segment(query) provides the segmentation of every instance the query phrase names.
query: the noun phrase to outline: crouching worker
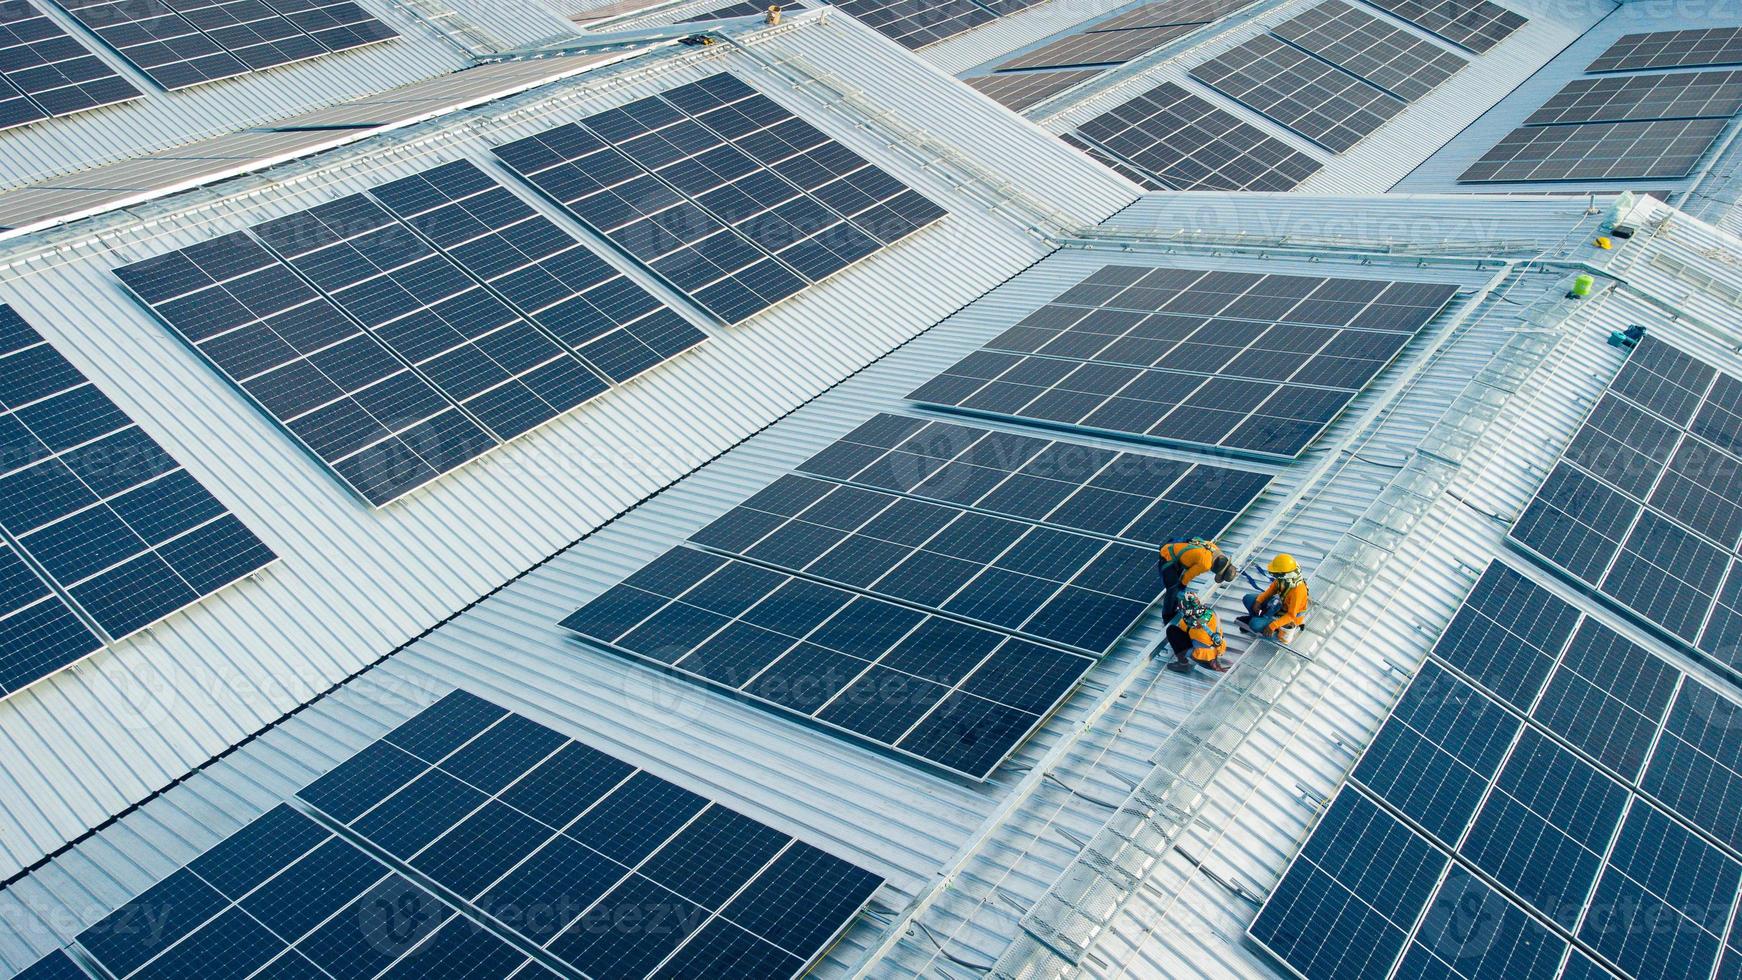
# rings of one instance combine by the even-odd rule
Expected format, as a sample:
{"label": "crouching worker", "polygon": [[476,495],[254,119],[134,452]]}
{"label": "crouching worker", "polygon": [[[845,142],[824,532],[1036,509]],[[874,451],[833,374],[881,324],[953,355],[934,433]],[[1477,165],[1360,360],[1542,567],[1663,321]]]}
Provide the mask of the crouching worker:
{"label": "crouching worker", "polygon": [[1309,604],[1308,587],[1295,559],[1287,554],[1278,554],[1267,567],[1272,581],[1263,592],[1248,594],[1243,598],[1248,615],[1241,618],[1241,623],[1254,632],[1290,644],[1303,626]]}
{"label": "crouching worker", "polygon": [[1174,662],[1166,665],[1169,670],[1183,673],[1190,672],[1195,665],[1201,665],[1213,671],[1224,672],[1230,668],[1219,658],[1227,651],[1217,616],[1197,594],[1188,592],[1180,597],[1178,616],[1167,626],[1167,639],[1174,655]]}
{"label": "crouching worker", "polygon": [[1204,539],[1191,539],[1164,544],[1159,550],[1159,570],[1164,587],[1163,616],[1170,624],[1177,617],[1181,595],[1200,574],[1211,573],[1218,584],[1233,581],[1237,574],[1237,569],[1229,558],[1225,556],[1215,542]]}

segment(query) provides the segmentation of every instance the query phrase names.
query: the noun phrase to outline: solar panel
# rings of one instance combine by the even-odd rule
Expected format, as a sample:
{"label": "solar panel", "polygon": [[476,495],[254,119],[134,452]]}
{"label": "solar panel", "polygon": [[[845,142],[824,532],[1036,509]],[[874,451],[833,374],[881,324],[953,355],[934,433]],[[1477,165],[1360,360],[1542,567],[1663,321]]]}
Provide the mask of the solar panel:
{"label": "solar panel", "polygon": [[[1597,960],[1630,977],[1708,975],[1718,960],[1742,874],[1742,863],[1726,851],[1742,823],[1719,812],[1736,804],[1742,778],[1706,753],[1742,753],[1742,740],[1729,723],[1741,707],[1601,625],[1504,564],[1493,563],[1358,762],[1350,780],[1256,919],[1251,934],[1306,977],[1386,975],[1395,958],[1399,975],[1508,976],[1598,977]],[[1421,843],[1454,857],[1434,899],[1423,906],[1415,893],[1354,892],[1373,906],[1350,904],[1351,877],[1319,874],[1314,861],[1366,861],[1375,848],[1403,849],[1380,838],[1339,835],[1332,815],[1343,809],[1396,814]],[[1374,918],[1417,924],[1406,944],[1373,928]],[[1339,941],[1352,935],[1372,937],[1382,945],[1376,961],[1364,941],[1351,950]],[[1675,732],[1692,730],[1707,743],[1684,753]],[[1320,947],[1288,941],[1305,929]],[[1360,957],[1360,972],[1343,958]]]}
{"label": "solar panel", "polygon": [[832,5],[910,49],[918,49],[996,20],[998,13],[971,0],[843,0]]}
{"label": "solar panel", "polygon": [[836,732],[977,780],[986,779],[1056,708],[1094,664],[1092,658],[733,559],[679,546],[671,550],[564,620],[563,626],[623,654]]}
{"label": "solar panel", "polygon": [[[0,688],[8,693],[96,648],[95,639],[58,597],[67,595],[110,639],[120,639],[267,565],[276,557],[241,522],[10,308],[0,303],[0,427],[6,434],[7,459],[0,466],[0,525],[15,546],[0,550],[6,616]],[[54,582],[60,595],[50,596],[43,581]]]}
{"label": "solar panel", "polygon": [[856,589],[1097,655],[1107,652],[1142,616],[1161,590],[1152,549],[855,487],[788,474],[691,537],[695,544]]}
{"label": "solar panel", "polygon": [[1345,152],[1403,109],[1405,102],[1269,35],[1260,35],[1191,69],[1191,75],[1332,151]]}
{"label": "solar panel", "polygon": [[879,414],[799,466],[800,472],[1050,525],[1155,545],[1194,537],[1215,538],[1258,497],[1271,480],[1268,476],[1228,467],[1189,463],[991,430],[957,423]]}
{"label": "solar panel", "polygon": [[1249,928],[1249,935],[1277,958],[1311,980],[1356,980],[1385,975],[1404,947],[1448,863],[1446,857],[1352,787],[1345,787],[1335,798]]}
{"label": "solar panel", "polygon": [[1013,110],[1020,112],[1100,74],[1099,69],[1082,71],[1041,71],[994,74],[966,79],[967,84]]}
{"label": "solar panel", "polygon": [[1619,39],[1585,69],[1589,72],[1608,72],[1680,67],[1705,67],[1742,64],[1742,27],[1715,28],[1628,34]]}
{"label": "solar panel", "polygon": [[[622,383],[707,339],[702,332],[467,161],[459,161],[373,189],[370,195],[515,308],[521,315],[549,333],[611,381]],[[570,398],[585,397],[599,389],[592,379],[568,365],[557,371],[559,389],[574,391]],[[547,364],[564,362],[523,330],[507,346],[518,351],[538,350]]]}
{"label": "solar panel", "polygon": [[495,149],[500,159],[574,215],[642,261],[724,321],[735,323],[944,216],[941,208],[729,74],[719,74]]}
{"label": "solar panel", "polygon": [[1094,24],[1089,29],[1096,32],[1191,24],[1207,24],[1249,7],[1256,0],[1156,0]]}
{"label": "solar panel", "polygon": [[1698,119],[1694,120],[1599,123],[1555,126],[1525,126],[1514,130],[1457,178],[1461,183],[1481,182],[1634,179],[1667,179],[1687,176],[1724,130],[1727,123],[1724,119]]}
{"label": "solar panel", "polygon": [[464,963],[463,976],[479,979],[552,976],[502,939],[455,912],[454,906],[290,806],[280,804],[79,935],[77,945],[118,980],[175,980],[189,976],[334,977],[426,977]]}
{"label": "solar panel", "polygon": [[1524,125],[1533,126],[1556,124],[1699,118],[1728,118],[1742,110],[1742,70],[1575,79],[1527,119]]}
{"label": "solar panel", "polygon": [[64,951],[56,950],[27,968],[14,979],[17,980],[88,980],[87,974],[71,960]]}
{"label": "solar panel", "polygon": [[1307,52],[1345,69],[1408,103],[1421,98],[1457,73],[1469,62],[1464,59],[1339,0],[1330,0],[1274,27],[1272,33]]}
{"label": "solar panel", "polygon": [[[740,17],[765,15],[770,4],[763,3],[758,0],[743,0],[731,5],[683,19],[680,23],[696,23]],[[792,6],[792,4],[781,4],[782,8]]]}
{"label": "solar panel", "polygon": [[1439,284],[1108,266],[908,395],[917,402],[1284,458],[1297,456],[1451,299],[1457,288]]}
{"label": "solar panel", "polygon": [[1004,62],[997,67],[999,71],[1035,68],[1062,68],[1088,66],[1109,66],[1123,64],[1176,39],[1196,31],[1202,24],[1185,24],[1154,27],[1144,27],[1110,31],[1094,31],[1071,35]]}
{"label": "solar panel", "polygon": [[385,503],[598,395],[610,380],[625,381],[703,340],[696,329],[469,163],[445,166],[182,250],[115,270],[117,275],[158,316],[371,504]]}
{"label": "solar panel", "polygon": [[260,70],[397,37],[396,32],[348,0],[153,0],[55,0],[65,10],[164,88],[171,90]]}
{"label": "solar panel", "polygon": [[1224,190],[1287,191],[1322,168],[1322,164],[1171,82],[1166,82],[1080,125],[1075,136],[1114,159],[1153,177],[1156,184],[1179,190]]}
{"label": "solar panel", "polygon": [[1511,531],[1511,538],[1544,562],[1567,573],[1683,641],[1735,667],[1739,618],[1724,582],[1742,562],[1742,508],[1732,501],[1733,474],[1742,469],[1742,444],[1736,442],[1734,420],[1742,408],[1742,383],[1650,336],[1632,354]]}
{"label": "solar panel", "polygon": [[30,0],[12,0],[0,5],[0,129],[55,116],[60,116],[140,97],[138,90],[41,12]]}
{"label": "solar panel", "polygon": [[830,947],[882,884],[880,877],[659,777],[464,692],[456,691],[300,791],[298,798],[437,884],[456,902],[469,907],[492,933],[515,936],[590,977],[719,976],[798,977]]}
{"label": "solar panel", "polygon": [[1475,53],[1484,53],[1526,24],[1528,18],[1486,0],[1365,0],[1370,4]]}
{"label": "solar panel", "polygon": [[1077,149],[1096,162],[1114,171],[1134,183],[1147,190],[1161,190],[1170,189],[1155,176],[1141,171],[1105,150],[1085,141],[1071,132],[1060,135],[1060,140]]}

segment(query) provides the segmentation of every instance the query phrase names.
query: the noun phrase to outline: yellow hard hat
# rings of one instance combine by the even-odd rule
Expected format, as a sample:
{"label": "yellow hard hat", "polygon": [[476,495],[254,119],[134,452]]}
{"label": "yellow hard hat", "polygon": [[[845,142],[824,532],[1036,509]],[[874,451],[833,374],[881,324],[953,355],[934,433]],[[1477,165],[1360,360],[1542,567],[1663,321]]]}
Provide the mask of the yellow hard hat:
{"label": "yellow hard hat", "polygon": [[1267,568],[1268,572],[1274,575],[1286,574],[1298,571],[1299,566],[1294,558],[1287,554],[1278,554],[1269,564]]}

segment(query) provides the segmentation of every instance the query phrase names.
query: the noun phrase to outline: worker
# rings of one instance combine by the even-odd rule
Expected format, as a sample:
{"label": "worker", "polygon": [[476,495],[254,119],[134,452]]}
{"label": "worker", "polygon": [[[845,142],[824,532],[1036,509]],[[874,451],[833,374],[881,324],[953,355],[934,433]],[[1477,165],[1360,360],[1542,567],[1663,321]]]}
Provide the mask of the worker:
{"label": "worker", "polygon": [[1217,616],[1197,594],[1188,592],[1181,597],[1178,617],[1168,623],[1167,638],[1175,660],[1165,666],[1170,670],[1187,674],[1198,664],[1213,671],[1224,672],[1230,668],[1219,658],[1226,652],[1226,645]]}
{"label": "worker", "polygon": [[1159,569],[1164,587],[1163,619],[1171,623],[1178,613],[1181,593],[1185,591],[1196,577],[1207,572],[1213,572],[1215,581],[1222,584],[1231,581],[1237,576],[1237,568],[1221,551],[1215,542],[1204,539],[1190,539],[1164,544],[1159,551]]}
{"label": "worker", "polygon": [[1290,644],[1304,624],[1309,604],[1308,587],[1295,559],[1289,554],[1279,554],[1266,566],[1272,581],[1262,592],[1247,594],[1244,598],[1247,615],[1240,618],[1241,624],[1255,633]]}
{"label": "worker", "polygon": [[781,23],[781,19],[782,11],[780,5],[770,5],[767,9],[765,21],[767,25],[776,26]]}

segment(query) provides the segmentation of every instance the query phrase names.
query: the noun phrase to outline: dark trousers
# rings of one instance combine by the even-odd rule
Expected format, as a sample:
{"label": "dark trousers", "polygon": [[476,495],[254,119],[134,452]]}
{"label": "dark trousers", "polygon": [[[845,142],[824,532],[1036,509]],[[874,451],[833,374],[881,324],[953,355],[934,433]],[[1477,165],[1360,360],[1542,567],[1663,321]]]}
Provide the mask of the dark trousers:
{"label": "dark trousers", "polygon": [[1163,617],[1165,622],[1172,623],[1179,612],[1180,598],[1185,588],[1181,580],[1181,572],[1178,565],[1170,562],[1162,565],[1160,571],[1162,581],[1164,586],[1163,607]]}
{"label": "dark trousers", "polygon": [[1168,625],[1166,632],[1166,638],[1176,661],[1188,664],[1192,662],[1190,652],[1194,644],[1186,631],[1174,625]]}

